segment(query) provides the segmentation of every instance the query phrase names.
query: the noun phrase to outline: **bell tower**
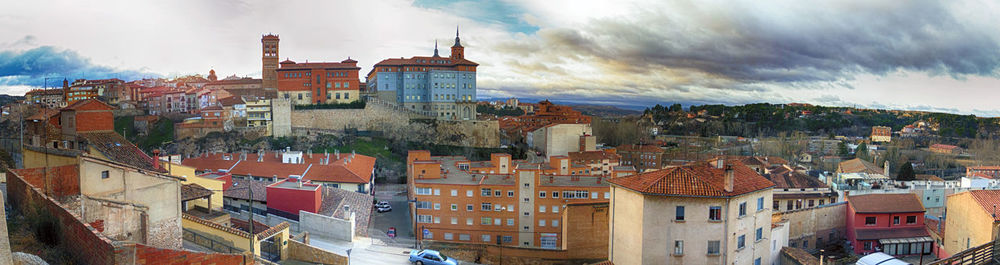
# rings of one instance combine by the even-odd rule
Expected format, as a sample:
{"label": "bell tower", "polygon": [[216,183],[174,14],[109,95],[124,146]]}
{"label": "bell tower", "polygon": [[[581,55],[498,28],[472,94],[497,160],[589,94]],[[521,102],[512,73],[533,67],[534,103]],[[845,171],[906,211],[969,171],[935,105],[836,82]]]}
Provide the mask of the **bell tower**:
{"label": "bell tower", "polygon": [[278,35],[268,34],[263,36],[261,40],[262,44],[262,86],[265,90],[269,90],[273,91],[277,90],[277,77],[276,70],[278,66],[279,55],[278,50],[279,39]]}
{"label": "bell tower", "polygon": [[453,59],[463,59],[464,57],[464,47],[461,45],[460,40],[458,27],[456,27],[456,33],[455,42],[453,46],[451,48],[451,53],[450,58]]}

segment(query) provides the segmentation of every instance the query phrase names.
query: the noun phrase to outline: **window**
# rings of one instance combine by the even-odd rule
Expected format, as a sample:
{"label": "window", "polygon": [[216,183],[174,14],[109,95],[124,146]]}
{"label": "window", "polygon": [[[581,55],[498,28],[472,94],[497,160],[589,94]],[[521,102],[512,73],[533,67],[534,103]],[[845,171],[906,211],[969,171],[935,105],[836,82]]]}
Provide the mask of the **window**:
{"label": "window", "polygon": [[551,193],[551,197],[554,198],[559,198],[559,193],[558,191],[554,191]]}
{"label": "window", "polygon": [[546,220],[539,220],[539,226],[542,227],[546,226]]}
{"label": "window", "polygon": [[747,206],[746,202],[741,202],[739,205],[739,211],[738,215],[739,217],[743,217],[746,216],[747,210]]}
{"label": "window", "polygon": [[501,225],[502,220],[500,218],[496,218],[492,221],[494,221],[494,225],[498,226]]}
{"label": "window", "polygon": [[482,241],[485,242],[490,242],[491,240],[491,236],[487,234],[485,234],[481,236]]}
{"label": "window", "polygon": [[453,240],[454,238],[453,234],[451,233],[445,233],[444,235],[444,239],[447,240]]}
{"label": "window", "polygon": [[101,174],[101,179],[108,179],[109,177],[109,171],[102,171]]}
{"label": "window", "polygon": [[467,241],[471,240],[471,236],[468,234],[460,234],[459,236],[459,240],[463,241]]}
{"label": "window", "polygon": [[684,221],[685,214],[684,209],[685,209],[684,206],[676,206],[675,209],[675,220],[678,221]]}
{"label": "window", "polygon": [[454,217],[451,218],[451,223],[452,225],[456,225],[458,222],[458,218]]}
{"label": "window", "polygon": [[721,207],[719,206],[711,206],[709,210],[709,220],[712,221],[721,221]]}
{"label": "window", "polygon": [[893,216],[893,224],[896,225],[900,224],[900,216]]}
{"label": "window", "polygon": [[553,227],[558,227],[559,225],[559,220],[552,220],[551,223]]}
{"label": "window", "polygon": [[473,225],[473,223],[472,218],[467,218],[466,223],[468,225]]}
{"label": "window", "polygon": [[471,204],[467,204],[467,211],[473,211],[473,205]]}
{"label": "window", "polygon": [[737,239],[737,250],[745,248],[745,235],[740,235]]}
{"label": "window", "polygon": [[501,197],[502,193],[502,191],[500,190],[495,190],[494,193],[494,197]]}
{"label": "window", "polygon": [[558,213],[561,207],[557,205],[553,205],[552,207],[551,205],[551,209],[553,213]]}
{"label": "window", "polygon": [[865,217],[865,225],[876,225],[876,217]]}
{"label": "window", "polygon": [[679,256],[683,255],[683,241],[680,240],[676,240],[674,245],[674,249],[673,253],[674,255]]}
{"label": "window", "polygon": [[440,217],[434,217],[434,223],[436,224],[440,223]]}
{"label": "window", "polygon": [[433,208],[434,206],[434,210],[440,210],[440,204],[438,203],[434,203]]}
{"label": "window", "polygon": [[512,191],[508,191],[507,193],[507,197],[514,197],[514,191],[510,190]]}
{"label": "window", "polygon": [[539,198],[545,198],[546,196],[546,192],[544,191],[540,191],[539,194]]}
{"label": "window", "polygon": [[425,201],[418,201],[415,203],[415,207],[418,209],[430,209],[432,205],[431,202]]}
{"label": "window", "polygon": [[757,228],[755,232],[755,241],[759,241],[763,239],[763,232],[762,228]]}
{"label": "window", "polygon": [[483,225],[490,225],[492,223],[492,219],[489,217],[482,217],[481,220],[480,224]]}
{"label": "window", "polygon": [[754,261],[754,265],[761,265],[761,258],[756,258]]}
{"label": "window", "polygon": [[451,190],[451,196],[457,196],[457,190]]}
{"label": "window", "polygon": [[482,203],[481,206],[481,210],[484,211],[491,211],[492,209],[492,204],[488,203]]}
{"label": "window", "polygon": [[778,200],[773,200],[773,202],[772,209],[776,210],[780,210],[780,201]]}
{"label": "window", "polygon": [[867,241],[863,243],[864,250],[872,250],[873,245],[871,241]]}
{"label": "window", "polygon": [[481,196],[486,197],[490,197],[491,195],[491,189],[487,188],[483,188],[482,190],[481,188]]}
{"label": "window", "polygon": [[512,242],[512,236],[503,236],[502,239],[503,243],[508,243]]}
{"label": "window", "polygon": [[808,207],[813,207],[814,205],[814,200],[809,200],[808,203]]}
{"label": "window", "polygon": [[802,248],[808,248],[808,244],[809,246],[808,241],[809,243],[808,239],[805,239],[804,241],[803,239]]}
{"label": "window", "polygon": [[509,212],[513,212],[514,210],[514,208],[512,204],[508,204],[507,207],[507,211]]}
{"label": "window", "polygon": [[513,226],[514,224],[514,219],[507,219],[507,221],[506,222],[508,226]]}
{"label": "window", "polygon": [[418,215],[417,220],[418,223],[430,223],[433,221],[433,217],[430,215]]}
{"label": "window", "polygon": [[791,211],[789,210],[793,210],[793,203],[795,203],[791,200],[788,200],[786,204],[786,210]]}
{"label": "window", "polygon": [[759,197],[757,200],[757,211],[760,211],[764,209],[764,197]]}
{"label": "window", "polygon": [[539,212],[540,212],[544,213],[546,210],[546,206],[542,205],[540,205],[539,208]]}
{"label": "window", "polygon": [[432,189],[430,188],[418,188],[420,187],[416,188],[416,194],[419,195],[431,195],[432,193]]}
{"label": "window", "polygon": [[720,241],[716,240],[710,240],[709,242],[708,240],[707,254],[710,255],[719,255],[720,253]]}
{"label": "window", "polygon": [[909,224],[915,224],[916,222],[917,216],[907,216],[906,219],[906,223]]}
{"label": "window", "polygon": [[596,192],[591,192],[591,199],[597,199],[598,197],[598,193]]}

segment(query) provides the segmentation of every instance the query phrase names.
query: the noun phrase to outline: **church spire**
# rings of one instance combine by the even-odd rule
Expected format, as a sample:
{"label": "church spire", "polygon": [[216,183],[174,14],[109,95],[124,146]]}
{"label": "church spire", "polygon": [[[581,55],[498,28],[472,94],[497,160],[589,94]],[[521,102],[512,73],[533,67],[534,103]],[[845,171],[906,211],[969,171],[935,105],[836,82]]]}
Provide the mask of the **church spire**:
{"label": "church spire", "polygon": [[460,44],[459,30],[459,26],[456,26],[456,32],[455,43],[453,47],[462,47],[461,42]]}
{"label": "church spire", "polygon": [[439,57],[438,48],[438,42],[439,41],[435,40],[435,44],[434,53],[433,57]]}

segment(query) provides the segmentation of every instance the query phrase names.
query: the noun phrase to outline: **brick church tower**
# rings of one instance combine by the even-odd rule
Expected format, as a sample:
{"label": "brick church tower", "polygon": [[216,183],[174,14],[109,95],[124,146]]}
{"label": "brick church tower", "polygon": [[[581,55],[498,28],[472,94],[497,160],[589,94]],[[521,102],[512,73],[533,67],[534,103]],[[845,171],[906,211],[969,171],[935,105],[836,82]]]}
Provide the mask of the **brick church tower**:
{"label": "brick church tower", "polygon": [[276,69],[278,69],[279,63],[278,47],[279,39],[277,35],[269,34],[263,36],[261,40],[262,44],[262,87],[267,91],[277,91],[277,76]]}
{"label": "brick church tower", "polygon": [[460,41],[458,28],[456,28],[456,33],[455,42],[453,46],[451,47],[451,51],[450,58],[453,59],[463,59],[464,57],[464,48],[461,44]]}

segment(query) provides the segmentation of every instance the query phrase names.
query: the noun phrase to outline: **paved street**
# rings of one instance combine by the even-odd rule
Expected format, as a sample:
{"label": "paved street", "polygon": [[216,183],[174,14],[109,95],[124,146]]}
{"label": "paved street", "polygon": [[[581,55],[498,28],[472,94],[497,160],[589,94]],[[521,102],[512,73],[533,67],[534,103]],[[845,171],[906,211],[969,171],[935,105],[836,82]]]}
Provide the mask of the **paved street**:
{"label": "paved street", "polygon": [[[393,211],[382,213],[374,212],[369,230],[369,236],[386,244],[394,246],[407,247],[413,247],[413,237],[414,239],[412,218],[409,213],[409,206],[407,202],[406,191],[406,186],[403,184],[384,184],[376,186],[375,198],[380,201],[389,201]],[[389,239],[386,234],[390,227],[395,227],[397,232],[397,239]]]}

